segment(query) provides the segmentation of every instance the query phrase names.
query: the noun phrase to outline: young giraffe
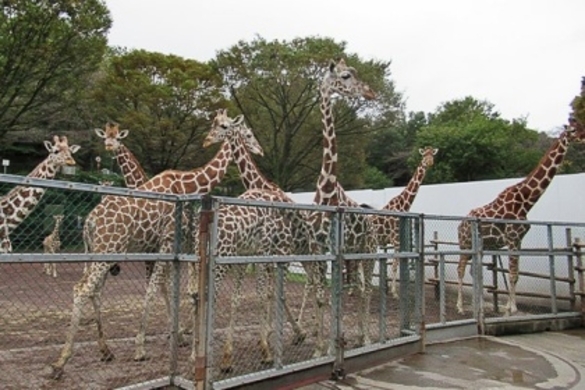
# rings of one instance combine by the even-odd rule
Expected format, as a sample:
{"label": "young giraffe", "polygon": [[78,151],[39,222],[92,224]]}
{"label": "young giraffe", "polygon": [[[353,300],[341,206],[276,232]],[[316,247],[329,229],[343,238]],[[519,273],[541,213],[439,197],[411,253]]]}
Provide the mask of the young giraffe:
{"label": "young giraffe", "polygon": [[[32,212],[43,196],[45,192],[45,188],[33,187],[17,186],[0,198],[0,222],[4,227],[0,232],[0,240],[4,251],[12,250],[9,234],[13,230]],[[62,137],[54,136],[53,143],[45,140],[44,144],[50,155],[36,167],[27,177],[47,179],[53,179],[60,167],[67,165],[75,165],[75,161],[71,155],[78,151],[80,147],[76,145],[69,146],[67,138],[63,136]]]}
{"label": "young giraffe", "polygon": [[[335,129],[331,99],[334,92],[345,97],[356,98],[363,97],[368,100],[376,99],[376,93],[366,84],[359,80],[355,69],[346,65],[345,60],[341,59],[336,63],[332,61],[320,86],[320,95],[321,99],[320,108],[322,115],[324,145],[321,171],[317,181],[314,203],[320,205],[351,207],[357,208],[361,206],[349,197],[337,180],[337,147]],[[370,216],[359,214],[347,214],[344,220],[344,241],[343,252],[348,253],[376,253],[376,238],[372,228],[372,220]],[[374,262],[367,261],[357,261],[360,275],[359,292],[360,298],[358,318],[359,334],[358,344],[370,344],[370,339],[366,327],[366,321],[369,316],[369,312],[371,293],[371,278]],[[320,242],[329,242],[329,233],[330,223],[323,212],[312,213],[312,222]]]}
{"label": "young giraffe", "polygon": [[[251,255],[272,255],[281,256],[294,254],[298,245],[297,240],[308,245],[316,245],[312,228],[301,212],[264,207],[253,207],[230,205],[223,205],[216,211],[218,215],[216,246],[212,249],[217,256]],[[262,351],[262,363],[269,363],[273,361],[268,339],[271,330],[270,319],[274,302],[273,279],[273,264],[257,264],[258,268],[257,292],[260,300],[264,305],[260,318],[260,344]],[[242,282],[247,264],[235,264],[233,265],[217,265],[214,271],[214,285],[215,289],[230,271],[235,272],[235,290],[232,294],[229,315],[229,323],[220,366],[221,371],[229,371],[232,367],[235,310],[239,307]],[[240,199],[257,200],[268,202],[283,202],[283,192],[263,189],[251,189],[239,196]],[[284,308],[288,322],[295,326],[295,322],[285,301]],[[196,355],[196,340],[192,344],[192,360]],[[193,241],[198,244],[198,236],[195,228]]]}
{"label": "young giraffe", "polygon": [[[169,243],[173,241],[173,236],[165,230],[174,225],[174,203],[140,198],[113,196],[106,196],[96,208],[95,229],[92,239],[91,250],[96,253],[154,252],[169,247]],[[101,354],[101,361],[111,361],[113,355],[106,343],[102,327],[100,295],[111,264],[103,262],[91,263],[89,271],[85,273],[74,288],[74,297],[71,322],[60,357],[52,366],[52,375],[56,380],[62,376],[65,365],[72,354],[74,338],[79,326],[83,306],[88,300],[92,302],[95,314],[95,320],[98,332],[98,344]],[[207,194],[222,180],[233,157],[233,150],[236,137],[225,141],[212,160],[202,167],[189,171],[167,170],[157,175],[137,189],[143,191],[182,194]],[[141,328],[145,326],[150,298],[156,291],[156,287],[160,286],[168,312],[170,308],[165,283],[164,268],[155,266],[145,298],[145,304]],[[256,139],[245,139],[246,146],[254,153],[259,153]],[[137,337],[137,345],[143,344],[145,340]],[[142,360],[144,356],[136,356],[136,360]]]}
{"label": "young giraffe", "polygon": [[[431,167],[434,163],[434,157],[439,150],[428,146],[423,149],[419,149],[422,159],[414,174],[408,184],[400,194],[390,200],[381,210],[404,212],[409,211],[415,199],[426,174],[427,169]],[[378,246],[393,245],[395,252],[399,249],[400,244],[399,235],[399,219],[395,217],[379,215],[374,215],[373,220],[374,228],[377,235]],[[398,259],[394,257],[392,265],[392,273],[391,292],[396,299],[398,297],[396,283],[397,281]]]}
{"label": "young giraffe", "polygon": [[[260,171],[248,150],[244,148],[240,148],[234,152],[234,162],[238,167],[242,182],[247,190],[245,197],[249,198],[253,195],[257,195],[261,199],[266,200],[262,191],[268,191],[271,200],[286,203],[295,203],[278,185],[269,181]],[[323,338],[324,294],[324,282],[321,277],[324,264],[305,262],[301,263],[307,276],[307,282],[305,290],[305,298],[299,314],[299,319],[301,318],[308,289],[316,289],[315,300],[316,316],[317,320],[315,333],[317,337],[315,357],[321,356],[324,352],[325,344]],[[292,254],[303,254],[318,253],[315,246],[316,240],[311,235],[307,211],[295,211],[296,218],[295,227],[292,231],[294,235],[291,239],[293,247],[289,249]],[[232,119],[227,116],[227,111],[223,111],[221,121],[222,126],[217,126],[210,131],[204,143],[204,147],[221,141],[232,131],[239,131],[243,137],[250,137],[251,131],[243,122],[237,126],[238,121]],[[291,324],[295,333],[294,343],[301,342],[305,337],[305,333],[302,329],[300,321]],[[285,310],[290,310],[285,301]]]}
{"label": "young giraffe", "polygon": [[[531,173],[522,181],[505,189],[491,202],[481,207],[475,208],[469,212],[468,217],[488,219],[526,220],[528,213],[545,191],[557,172],[562,163],[571,142],[585,142],[585,127],[574,119],[570,118],[570,123],[554,142]],[[521,242],[531,226],[526,224],[496,223],[481,222],[479,229],[484,249],[496,249],[507,246],[510,251],[520,251]],[[508,301],[505,307],[506,316],[517,312],[515,290],[518,279],[518,255],[509,255],[509,283]],[[458,235],[459,245],[462,250],[468,250],[472,248],[472,222],[467,219],[462,221],[458,227]],[[457,309],[459,313],[464,313],[462,292],[464,272],[471,255],[461,255],[458,266],[458,288]]]}
{"label": "young giraffe", "polygon": [[[108,121],[105,125],[105,130],[97,128],[94,129],[96,135],[104,140],[105,150],[114,152],[116,161],[122,173],[126,187],[132,189],[139,187],[148,181],[148,177],[145,171],[135,156],[121,141],[128,136],[130,130],[120,130],[118,123]],[[89,236],[91,230],[96,216],[92,211],[87,217],[83,227],[84,239],[84,244],[86,249],[86,253],[91,252],[89,245],[90,245]],[[147,281],[151,274],[154,262],[150,261],[145,264]],[[119,264],[113,264],[109,271],[113,275],[117,275],[120,270]],[[85,263],[84,272],[88,269],[89,263]],[[106,185],[101,183],[99,185]]]}
{"label": "young giraffe", "polygon": [[[54,254],[60,252],[61,243],[59,235],[60,233],[60,226],[64,216],[62,215],[53,215],[54,223],[54,227],[52,231],[43,241],[44,253]],[[44,270],[46,274],[55,278],[57,277],[57,263],[44,263]]]}

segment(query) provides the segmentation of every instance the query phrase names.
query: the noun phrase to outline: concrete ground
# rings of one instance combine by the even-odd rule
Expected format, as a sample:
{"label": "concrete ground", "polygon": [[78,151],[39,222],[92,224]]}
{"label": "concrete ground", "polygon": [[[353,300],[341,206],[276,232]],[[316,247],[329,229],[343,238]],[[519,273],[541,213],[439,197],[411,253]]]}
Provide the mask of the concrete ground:
{"label": "concrete ground", "polygon": [[363,390],[367,389],[380,390],[449,390],[462,389],[485,390],[505,389],[509,390],[542,389],[552,390],[571,389],[585,389],[585,329],[577,329],[568,331],[495,337],[488,336],[428,345],[425,353],[406,357],[347,376],[344,380],[339,382],[329,381],[302,387],[301,390]]}

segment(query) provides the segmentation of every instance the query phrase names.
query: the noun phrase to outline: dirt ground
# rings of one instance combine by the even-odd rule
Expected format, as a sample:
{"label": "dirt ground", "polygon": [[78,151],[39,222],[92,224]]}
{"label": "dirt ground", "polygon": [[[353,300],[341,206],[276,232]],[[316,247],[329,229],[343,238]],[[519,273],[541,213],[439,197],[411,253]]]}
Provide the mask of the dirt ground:
{"label": "dirt ground", "polygon": [[[74,354],[66,366],[63,378],[57,381],[50,379],[50,364],[58,358],[69,326],[73,286],[81,278],[83,263],[60,263],[58,267],[59,277],[53,278],[42,273],[42,264],[0,264],[0,385],[1,389],[109,389],[134,384],[167,376],[169,372],[168,322],[162,298],[157,298],[151,313],[147,334],[147,361],[134,362],[134,337],[137,331],[142,310],[146,283],[143,263],[123,263],[120,275],[109,276],[102,294],[102,317],[108,344],[115,356],[112,362],[101,362],[95,341],[97,336],[95,325],[89,319],[93,318],[92,307],[85,308],[83,324],[75,338]],[[235,317],[234,362],[233,370],[226,373],[219,370],[219,361],[227,331],[230,300],[233,294],[233,279],[228,276],[218,288],[212,347],[212,364],[214,380],[220,380],[271,367],[262,364],[260,350],[258,346],[261,302],[257,299],[254,275],[248,272],[243,284],[243,296],[239,303]],[[284,324],[282,363],[286,364],[308,360],[312,356],[315,342],[311,329],[313,306],[311,297],[308,302],[304,323],[308,337],[299,345],[292,344],[293,333],[289,324]],[[358,300],[356,294],[350,295],[345,291],[343,326],[348,350],[357,346],[357,316]],[[381,298],[379,290],[374,289],[367,325],[372,342],[379,340]],[[295,317],[301,305],[304,285],[302,279],[286,281],[285,298]],[[399,337],[398,300],[389,297],[386,303],[386,338]],[[433,286],[426,286],[426,324],[439,322],[438,304]],[[188,347],[179,348],[179,374],[191,380],[192,367],[188,360],[192,348]],[[471,318],[455,314],[454,297],[448,296],[448,320]],[[182,322],[186,321],[191,305],[185,298],[180,313]],[[326,336],[330,334],[331,315],[327,313],[325,322]],[[186,298],[186,282],[182,281],[182,296]],[[271,344],[276,344],[274,331],[271,336]]]}

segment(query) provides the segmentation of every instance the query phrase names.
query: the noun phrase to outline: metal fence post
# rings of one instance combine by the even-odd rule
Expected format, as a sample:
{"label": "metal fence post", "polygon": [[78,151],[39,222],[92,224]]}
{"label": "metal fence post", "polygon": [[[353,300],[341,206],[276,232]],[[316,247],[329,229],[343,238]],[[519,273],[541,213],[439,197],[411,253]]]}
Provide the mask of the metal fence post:
{"label": "metal fence post", "polygon": [[[567,255],[568,267],[569,288],[570,302],[570,310],[575,312],[576,308],[575,281],[575,263],[573,255]],[[566,240],[566,245],[569,250],[572,248],[572,232],[571,228],[565,228]]]}
{"label": "metal fence post", "polygon": [[[379,342],[383,344],[386,340],[387,335],[386,334],[387,330],[386,323],[387,303],[388,295],[388,289],[387,270],[388,258],[380,258],[378,262],[379,266],[379,281],[380,299],[380,303],[379,307],[380,311],[378,316],[379,318]],[[388,254],[387,247],[384,247],[384,253]]]}
{"label": "metal fence post", "polygon": [[[411,283],[409,262],[410,264],[410,259],[402,257],[401,256],[399,261],[400,291],[399,305],[400,319],[400,337],[404,330],[410,329],[411,320],[410,305],[409,306],[410,299],[409,292]],[[399,238],[400,242],[399,249],[400,252],[409,252],[411,245],[411,241],[410,220],[405,217],[400,217],[399,222]]]}
{"label": "metal fence post", "polygon": [[417,332],[421,337],[423,341],[422,344],[423,352],[425,347],[425,338],[426,334],[425,321],[425,270],[424,221],[424,215],[421,214],[418,218],[415,219],[415,233],[416,235],[415,240],[417,247],[418,257],[416,260],[415,283],[415,302],[416,312]]}
{"label": "metal fence post", "polygon": [[580,238],[578,236],[574,241],[573,247],[576,252],[576,269],[578,277],[577,279],[578,285],[578,293],[580,300],[580,310],[582,321],[585,320],[585,298],[584,300],[585,292],[585,287],[583,262],[582,251],[583,244]]}
{"label": "metal fence post", "polygon": [[180,274],[181,264],[179,260],[179,253],[181,252],[182,230],[183,202],[179,201],[175,203],[174,217],[175,219],[173,228],[175,233],[173,247],[174,258],[171,264],[171,278],[172,282],[171,287],[171,306],[170,310],[171,314],[170,353],[170,370],[171,384],[177,372],[178,360],[179,317],[180,297]]}
{"label": "metal fence post", "polygon": [[[276,274],[276,287],[275,328],[276,326],[275,335],[275,352],[274,367],[278,369],[283,367],[283,337],[284,331],[283,327],[284,323],[284,308],[285,302],[284,279],[285,274],[284,269],[285,265],[279,261],[276,266],[277,267]],[[270,263],[259,266],[271,267],[274,266]]]}
{"label": "metal fence post", "polygon": [[485,325],[484,327],[483,288],[483,269],[482,265],[483,253],[483,241],[481,235],[481,231],[480,227],[481,223],[481,219],[477,219],[470,221],[472,224],[472,249],[473,247],[472,264],[473,269],[472,276],[473,305],[474,317],[478,323],[479,333],[484,334]]}
{"label": "metal fence post", "polygon": [[551,224],[547,224],[547,235],[549,256],[549,270],[550,280],[551,302],[551,307],[553,315],[558,313],[557,301],[556,286],[556,278],[555,261],[555,257],[553,253],[554,248],[553,239],[553,230]]}
{"label": "metal fence post", "polygon": [[206,195],[202,200],[199,222],[198,233],[198,250],[199,264],[195,266],[199,268],[198,274],[191,277],[198,277],[198,295],[195,304],[196,315],[194,319],[196,323],[193,332],[193,347],[195,352],[194,367],[194,376],[195,388],[198,390],[205,390],[211,387],[207,384],[211,377],[208,373],[210,358],[208,352],[209,343],[208,336],[211,332],[208,325],[209,312],[213,306],[213,292],[209,286],[208,279],[212,271],[210,263],[212,243],[212,222],[214,218],[214,213],[212,209],[212,198]]}
{"label": "metal fence post", "polygon": [[335,357],[331,379],[342,379],[345,375],[344,361],[345,345],[342,317],[343,315],[342,304],[343,282],[343,274],[344,258],[342,254],[343,236],[343,210],[339,209],[333,215],[330,232],[331,254],[335,256],[335,260],[332,261],[332,284],[331,288],[332,306],[332,330],[331,341]]}

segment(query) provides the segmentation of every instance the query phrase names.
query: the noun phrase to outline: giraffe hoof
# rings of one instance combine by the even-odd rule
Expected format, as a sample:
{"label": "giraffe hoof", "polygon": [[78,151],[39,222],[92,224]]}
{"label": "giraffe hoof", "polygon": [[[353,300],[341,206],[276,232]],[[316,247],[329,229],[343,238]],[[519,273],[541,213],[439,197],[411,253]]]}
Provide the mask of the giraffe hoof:
{"label": "giraffe hoof", "polygon": [[305,340],[306,338],[306,334],[304,333],[298,333],[300,334],[296,334],[293,339],[292,342],[293,345],[298,345],[302,344]]}
{"label": "giraffe hoof", "polygon": [[100,361],[105,362],[109,362],[113,360],[114,359],[114,355],[111,351],[107,350],[102,352],[102,357],[101,355]]}
{"label": "giraffe hoof", "polygon": [[220,367],[220,371],[225,374],[228,374],[232,372],[233,371],[233,367],[230,365],[228,366],[224,366]]}
{"label": "giraffe hoof", "polygon": [[57,367],[52,365],[51,367],[52,371],[50,375],[50,378],[54,380],[58,380],[61,379],[64,373],[64,369],[61,367]]}
{"label": "giraffe hoof", "polygon": [[109,272],[112,276],[117,276],[120,272],[121,269],[120,266],[116,263],[110,267]]}

